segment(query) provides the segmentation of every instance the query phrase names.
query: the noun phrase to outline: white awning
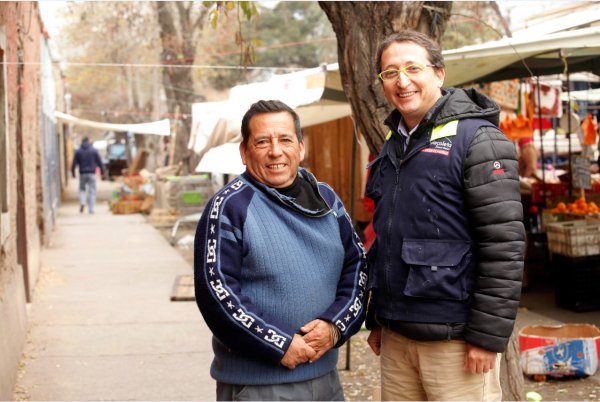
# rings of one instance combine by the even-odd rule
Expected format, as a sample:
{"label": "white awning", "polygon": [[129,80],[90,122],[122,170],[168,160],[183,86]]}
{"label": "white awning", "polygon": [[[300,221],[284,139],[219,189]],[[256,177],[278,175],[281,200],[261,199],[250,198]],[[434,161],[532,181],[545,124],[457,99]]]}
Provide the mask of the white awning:
{"label": "white awning", "polygon": [[228,142],[210,149],[206,152],[195,169],[196,172],[207,173],[212,173],[233,174],[238,175],[245,171],[245,167],[242,162],[239,150],[240,142]]}
{"label": "white awning", "polygon": [[443,52],[446,68],[445,86],[455,86],[477,82],[489,82],[534,76],[545,76],[564,72],[564,61],[568,62],[570,72],[589,71],[597,75],[600,73],[600,27],[592,27],[572,31],[568,31],[538,36],[533,35],[516,38],[507,38],[497,41],[445,51]]}
{"label": "white awning", "polygon": [[259,100],[278,99],[290,106],[298,113],[302,127],[306,127],[327,122],[351,115],[351,108],[342,89],[341,81],[337,63],[327,66],[304,70],[296,73],[275,75],[268,81],[236,86],[230,90],[229,100],[222,102],[206,102],[193,105],[193,125],[189,147],[200,156],[200,165],[209,150],[222,144],[241,141],[241,119],[251,104]]}
{"label": "white awning", "polygon": [[132,132],[138,134],[148,134],[164,136],[170,136],[170,123],[169,119],[165,119],[158,121],[146,123],[132,124],[123,124],[99,122],[78,118],[74,116],[57,111],[56,111],[54,116],[58,119],[70,123],[82,126],[94,128],[101,130],[123,132]]}
{"label": "white awning", "polygon": [[572,91],[570,93],[562,92],[561,96],[561,100],[566,102],[569,95],[572,100],[592,102],[600,102],[600,88],[595,88],[595,89]]}

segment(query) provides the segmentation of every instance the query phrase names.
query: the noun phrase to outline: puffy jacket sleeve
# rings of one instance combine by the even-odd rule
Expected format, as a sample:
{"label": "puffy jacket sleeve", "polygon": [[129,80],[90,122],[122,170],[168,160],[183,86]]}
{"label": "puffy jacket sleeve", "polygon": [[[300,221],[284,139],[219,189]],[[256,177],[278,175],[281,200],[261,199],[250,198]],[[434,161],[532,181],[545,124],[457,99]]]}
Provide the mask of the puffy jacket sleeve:
{"label": "puffy jacket sleeve", "polygon": [[464,168],[465,203],[470,217],[478,262],[470,314],[464,334],[466,342],[490,351],[503,352],[513,329],[521,293],[521,283],[524,264],[525,236],[522,207],[519,189],[518,165],[515,147],[500,130],[494,127],[485,126],[479,128],[467,151]]}

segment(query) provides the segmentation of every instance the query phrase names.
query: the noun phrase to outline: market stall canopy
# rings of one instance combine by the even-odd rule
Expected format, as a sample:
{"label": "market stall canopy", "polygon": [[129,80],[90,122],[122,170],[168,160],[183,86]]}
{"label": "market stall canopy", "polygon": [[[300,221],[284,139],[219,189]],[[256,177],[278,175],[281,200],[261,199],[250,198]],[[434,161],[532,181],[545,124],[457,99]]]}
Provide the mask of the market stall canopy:
{"label": "market stall canopy", "polygon": [[74,116],[57,111],[56,110],[55,115],[56,118],[65,122],[97,129],[120,132],[130,132],[138,134],[147,134],[163,136],[170,136],[170,124],[169,119],[164,119],[159,121],[135,124],[122,124],[99,122],[78,118]]}
{"label": "market stall canopy", "polygon": [[571,91],[570,93],[564,92],[561,95],[561,100],[566,102],[570,95],[570,99],[579,101],[596,102],[600,102],[600,88],[593,89],[576,91]]}
{"label": "market stall canopy", "polygon": [[201,157],[200,163],[209,150],[222,144],[241,141],[241,119],[252,103],[262,99],[279,99],[294,109],[299,115],[302,127],[306,127],[331,121],[351,114],[351,110],[343,91],[337,63],[287,74],[275,75],[268,81],[235,86],[230,91],[229,100],[222,102],[206,102],[193,105],[192,130],[189,147]]}
{"label": "market stall canopy", "polygon": [[[565,69],[563,58],[567,60],[570,73],[584,71],[594,72],[597,76],[600,72],[600,26],[576,30],[549,34],[538,37],[527,35],[516,38],[507,38],[485,44],[444,51],[443,53],[446,64],[445,86],[457,86],[478,82],[489,82],[534,76],[544,76],[563,73]],[[220,114],[221,118],[214,123],[206,119],[209,127],[205,127],[203,140],[198,133],[192,132],[191,148],[202,157],[211,148],[227,142],[239,142],[241,138],[240,128],[241,118],[251,103],[261,99],[280,99],[295,109],[299,115],[303,128],[351,115],[351,109],[343,90],[339,69],[337,63],[322,67],[288,74],[276,75],[266,82],[243,85],[232,88],[229,99]],[[201,118],[199,113],[193,118]],[[206,105],[199,108],[210,108]],[[523,60],[529,68],[525,67]]]}
{"label": "market stall canopy", "polygon": [[196,169],[196,172],[210,173],[233,174],[238,175],[245,171],[245,167],[242,162],[239,150],[240,142],[228,142],[212,148],[208,150],[200,161]]}
{"label": "market stall canopy", "polygon": [[592,27],[577,30],[555,33],[542,36],[531,36],[515,38],[505,38],[501,40],[478,45],[449,50],[443,52],[446,68],[445,86],[455,86],[473,83],[491,82],[517,78],[523,78],[532,76],[545,76],[565,72],[565,60],[568,64],[568,72],[588,71],[600,75],[600,27]]}
{"label": "market stall canopy", "polygon": [[197,153],[204,149],[208,144],[210,140],[212,132],[219,121],[228,109],[228,101],[218,101],[216,102],[204,102],[192,104],[192,120],[191,133],[188,145],[188,148],[193,150]]}
{"label": "market stall canopy", "polygon": [[538,37],[552,33],[585,28],[594,24],[600,19],[600,2],[596,1],[574,1],[572,2],[564,2],[559,5],[546,8],[542,7],[533,14],[527,17],[518,25],[522,25],[512,30],[512,34],[513,38],[522,37]]}

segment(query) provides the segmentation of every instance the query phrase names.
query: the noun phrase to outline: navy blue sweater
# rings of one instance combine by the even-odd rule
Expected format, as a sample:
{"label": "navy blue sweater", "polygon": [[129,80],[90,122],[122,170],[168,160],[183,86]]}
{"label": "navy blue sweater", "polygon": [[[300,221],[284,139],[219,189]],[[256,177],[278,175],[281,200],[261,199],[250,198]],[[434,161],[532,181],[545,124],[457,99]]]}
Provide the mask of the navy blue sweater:
{"label": "navy blue sweater", "polygon": [[316,378],[336,368],[338,350],[332,349],[319,360],[311,364],[302,364],[291,370],[280,364],[294,336],[303,325],[317,318],[335,323],[342,335],[337,347],[359,330],[364,317],[363,310],[367,277],[364,251],[340,200],[329,186],[317,182],[312,175],[301,169],[299,173],[313,184],[330,208],[319,211],[311,211],[296,204],[293,199],[255,181],[245,173],[214,195],[206,207],[196,231],[194,264],[196,301],[207,324],[213,333],[213,348],[215,355],[210,374],[218,381],[231,384],[271,384],[297,382]]}

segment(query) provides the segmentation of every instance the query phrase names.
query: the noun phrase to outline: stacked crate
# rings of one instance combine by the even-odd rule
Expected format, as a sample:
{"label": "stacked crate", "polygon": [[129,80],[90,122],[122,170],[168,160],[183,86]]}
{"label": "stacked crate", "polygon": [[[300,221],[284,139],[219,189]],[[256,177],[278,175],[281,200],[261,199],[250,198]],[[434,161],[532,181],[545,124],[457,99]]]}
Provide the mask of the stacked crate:
{"label": "stacked crate", "polygon": [[555,300],[558,306],[576,311],[587,311],[600,309],[600,265],[600,221],[592,220],[577,220],[563,222],[551,223],[546,226],[549,250],[552,255],[556,286]]}
{"label": "stacked crate", "polygon": [[572,257],[576,257],[596,255],[600,255],[600,221],[592,220],[575,220],[570,221],[550,223],[546,225],[549,249],[551,253]]}
{"label": "stacked crate", "polygon": [[214,193],[212,181],[208,175],[192,175],[188,176],[173,176],[167,177],[165,189],[165,200],[168,208],[176,211],[176,214],[180,216],[201,212],[210,198]]}

